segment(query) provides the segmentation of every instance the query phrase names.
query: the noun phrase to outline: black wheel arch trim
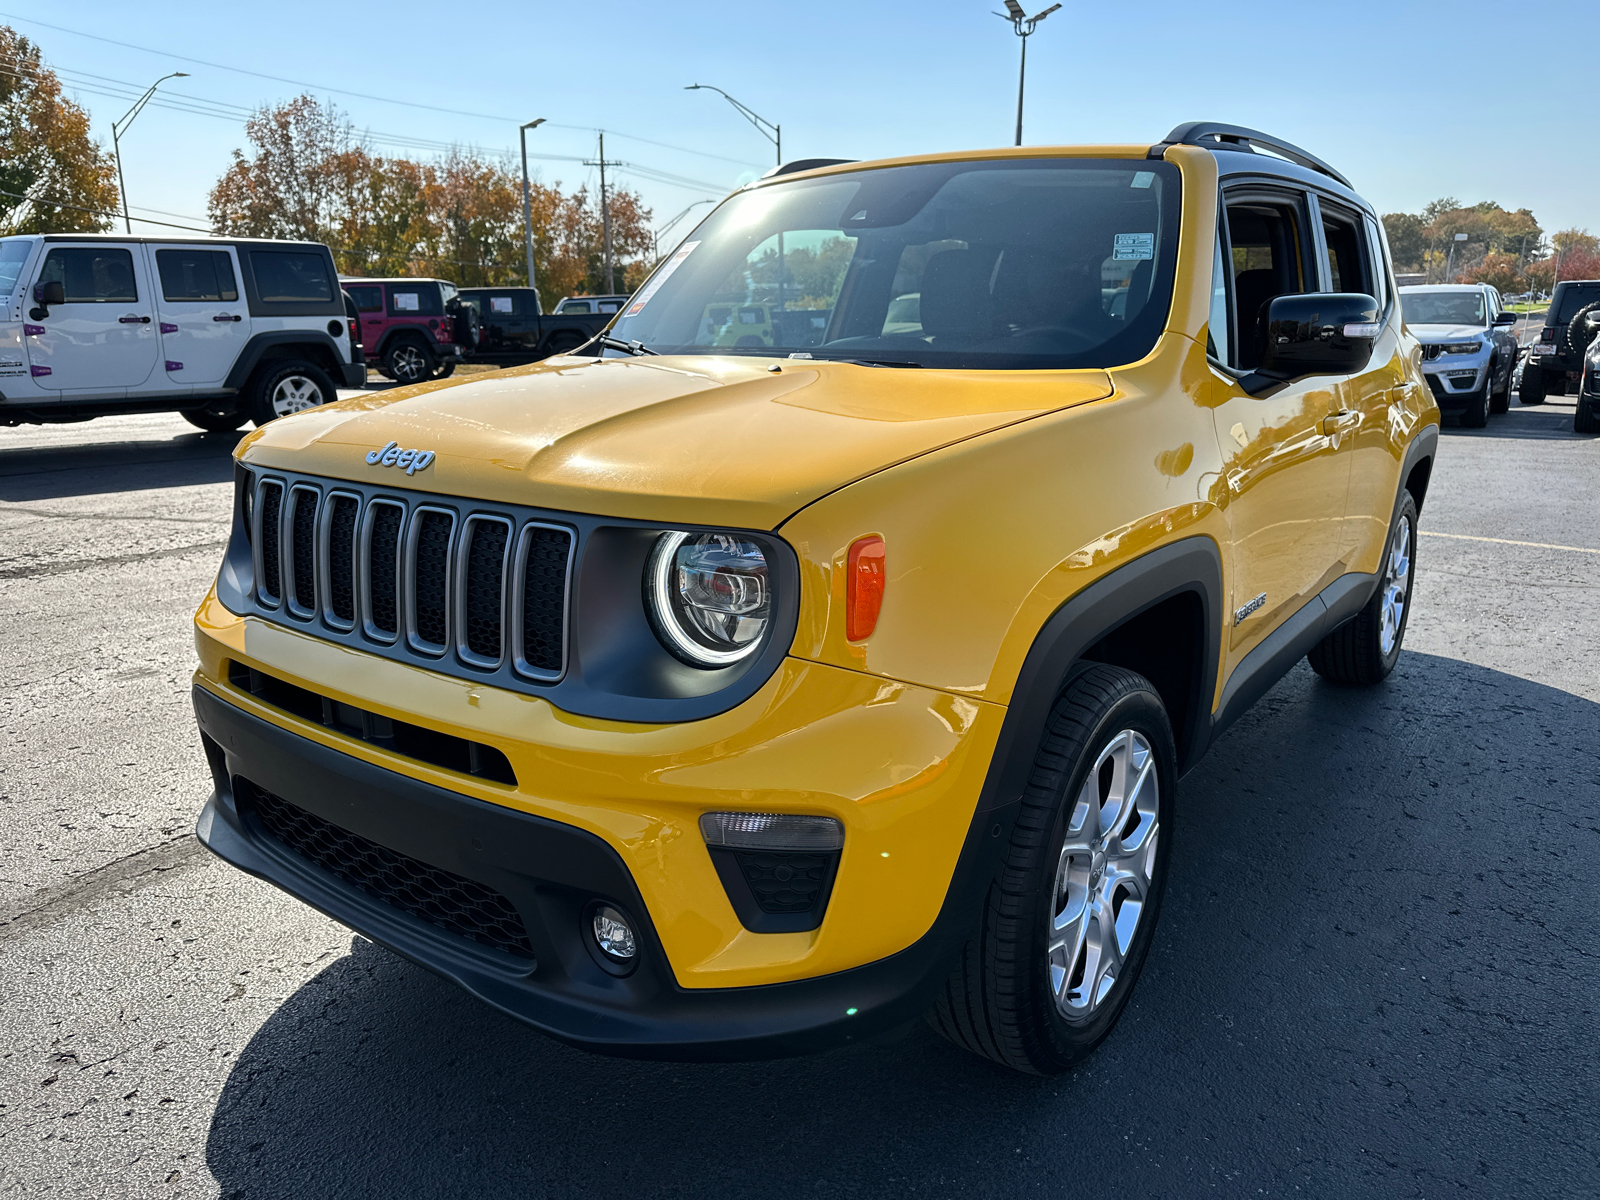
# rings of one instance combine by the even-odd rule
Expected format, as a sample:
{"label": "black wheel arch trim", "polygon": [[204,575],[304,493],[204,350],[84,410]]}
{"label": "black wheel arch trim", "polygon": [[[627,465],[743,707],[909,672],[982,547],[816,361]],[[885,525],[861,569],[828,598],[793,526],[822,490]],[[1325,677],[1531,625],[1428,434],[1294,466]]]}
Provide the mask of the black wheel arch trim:
{"label": "black wheel arch trim", "polygon": [[279,330],[253,334],[238,357],[223,384],[225,388],[239,390],[245,387],[268,350],[279,347],[306,346],[331,355],[336,367],[341,373],[349,360],[338,342],[320,330]]}

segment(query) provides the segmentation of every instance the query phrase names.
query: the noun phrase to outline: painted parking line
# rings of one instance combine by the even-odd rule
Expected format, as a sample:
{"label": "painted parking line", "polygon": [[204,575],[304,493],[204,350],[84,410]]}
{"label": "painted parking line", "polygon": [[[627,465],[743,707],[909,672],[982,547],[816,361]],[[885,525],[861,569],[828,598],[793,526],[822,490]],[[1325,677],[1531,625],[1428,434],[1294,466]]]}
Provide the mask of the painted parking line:
{"label": "painted parking line", "polygon": [[1481,536],[1467,535],[1418,530],[1419,536],[1433,537],[1510,545],[1525,547],[1594,554],[1600,554],[1600,548],[1590,548],[1532,542]]}

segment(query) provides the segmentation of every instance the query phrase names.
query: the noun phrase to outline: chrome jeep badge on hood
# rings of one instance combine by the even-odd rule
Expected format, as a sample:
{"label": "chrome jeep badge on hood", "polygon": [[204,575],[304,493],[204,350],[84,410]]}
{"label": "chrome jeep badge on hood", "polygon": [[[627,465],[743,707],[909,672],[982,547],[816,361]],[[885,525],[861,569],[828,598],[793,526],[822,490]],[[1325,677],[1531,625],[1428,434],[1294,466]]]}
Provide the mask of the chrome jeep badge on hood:
{"label": "chrome jeep badge on hood", "polygon": [[403,468],[408,476],[428,467],[435,458],[435,454],[432,450],[409,449],[400,449],[397,442],[391,441],[380,449],[369,452],[366,456],[366,462],[370,465],[395,466]]}

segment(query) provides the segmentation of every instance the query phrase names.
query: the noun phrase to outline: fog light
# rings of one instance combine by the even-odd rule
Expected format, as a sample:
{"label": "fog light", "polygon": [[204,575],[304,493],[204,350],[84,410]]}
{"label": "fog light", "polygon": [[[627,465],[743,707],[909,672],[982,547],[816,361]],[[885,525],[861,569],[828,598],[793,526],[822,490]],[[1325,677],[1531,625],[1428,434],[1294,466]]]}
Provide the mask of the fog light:
{"label": "fog light", "polygon": [[611,906],[602,905],[595,909],[592,919],[593,932],[597,945],[604,954],[619,963],[631,963],[637,952],[635,935],[623,914]]}

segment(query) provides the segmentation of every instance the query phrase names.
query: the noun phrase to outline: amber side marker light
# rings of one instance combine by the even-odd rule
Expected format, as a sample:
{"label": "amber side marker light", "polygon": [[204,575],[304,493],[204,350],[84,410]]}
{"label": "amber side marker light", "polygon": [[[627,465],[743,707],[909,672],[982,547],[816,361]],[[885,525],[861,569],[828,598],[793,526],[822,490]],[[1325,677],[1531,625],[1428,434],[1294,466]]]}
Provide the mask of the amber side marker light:
{"label": "amber side marker light", "polygon": [[851,641],[865,640],[873,633],[880,613],[886,583],[885,542],[880,536],[870,535],[859,538],[851,544],[848,552],[846,587],[846,613],[847,639]]}

